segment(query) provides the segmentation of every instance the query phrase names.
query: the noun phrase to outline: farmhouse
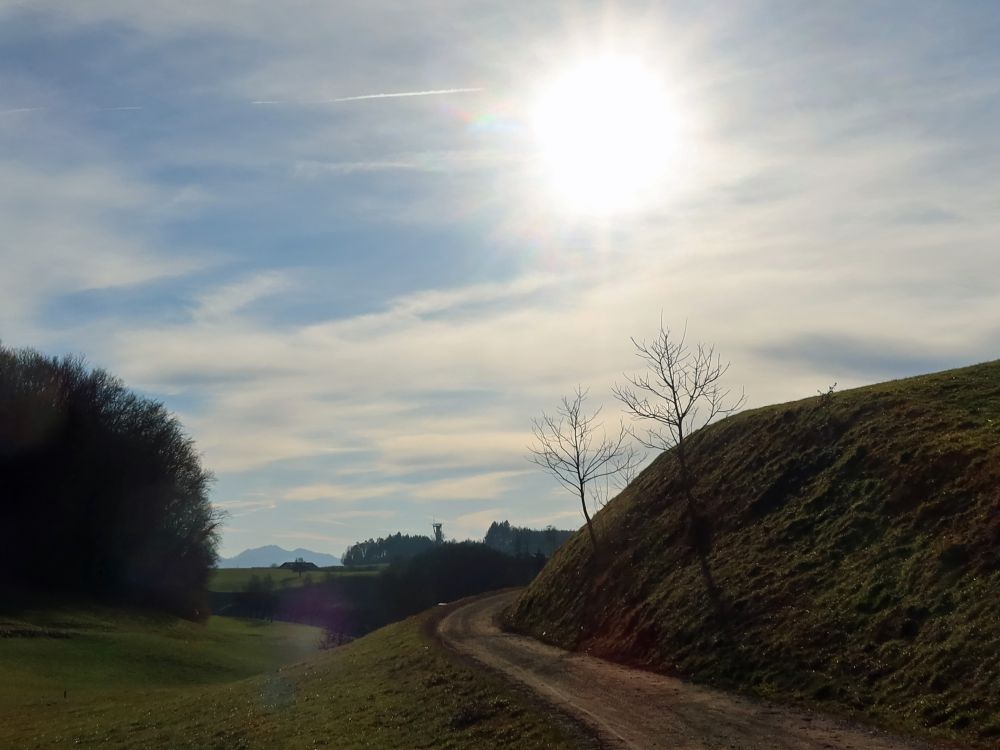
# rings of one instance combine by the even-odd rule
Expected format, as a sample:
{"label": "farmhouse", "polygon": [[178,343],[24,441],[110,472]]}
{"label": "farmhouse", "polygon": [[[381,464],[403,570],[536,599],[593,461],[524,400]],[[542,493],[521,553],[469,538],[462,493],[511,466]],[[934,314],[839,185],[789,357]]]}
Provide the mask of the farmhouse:
{"label": "farmhouse", "polygon": [[289,569],[300,572],[319,569],[315,563],[299,560],[292,562],[286,562],[278,566],[283,569]]}

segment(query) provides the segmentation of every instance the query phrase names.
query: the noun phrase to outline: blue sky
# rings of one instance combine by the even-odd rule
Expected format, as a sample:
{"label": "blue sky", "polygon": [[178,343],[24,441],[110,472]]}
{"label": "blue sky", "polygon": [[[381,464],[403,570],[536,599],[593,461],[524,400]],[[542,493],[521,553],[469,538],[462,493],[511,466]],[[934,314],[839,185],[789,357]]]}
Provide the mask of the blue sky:
{"label": "blue sky", "polygon": [[[0,255],[0,335],[5,344],[81,354],[176,410],[218,477],[212,499],[227,513],[223,554],[272,542],[339,553],[354,540],[396,531],[427,532],[435,518],[453,538],[480,537],[491,520],[575,528],[581,520],[572,498],[523,459],[533,417],[582,382],[615,421],[609,386],[634,364],[628,337],[652,335],[660,318],[716,345],[732,363],[731,383],[746,388],[751,406],[808,396],[836,381],[842,387],[995,358],[1000,347],[1000,49],[1000,9],[993,2],[740,2],[706,9],[701,3],[398,3],[146,2],[0,1]],[[563,68],[609,47],[636,56],[668,84],[686,125],[675,162],[643,205],[604,217],[569,211],[550,195],[531,121],[539,87]],[[358,95],[474,89],[433,95],[329,102]]]}

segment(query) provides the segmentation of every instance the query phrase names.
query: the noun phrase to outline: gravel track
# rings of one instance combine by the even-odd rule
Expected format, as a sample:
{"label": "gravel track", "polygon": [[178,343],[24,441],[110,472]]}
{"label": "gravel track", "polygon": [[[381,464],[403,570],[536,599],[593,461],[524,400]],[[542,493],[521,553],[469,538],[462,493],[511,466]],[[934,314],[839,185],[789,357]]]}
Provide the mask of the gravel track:
{"label": "gravel track", "polygon": [[510,591],[461,605],[439,621],[437,634],[447,646],[530,688],[549,703],[574,717],[594,731],[603,745],[610,748],[669,748],[673,750],[706,749],[743,750],[771,748],[783,750],[928,750],[928,745],[894,738],[885,733],[807,711],[754,701],[653,673],[629,668],[587,655],[562,650],[527,637],[502,632],[497,625],[498,615],[520,592]]}

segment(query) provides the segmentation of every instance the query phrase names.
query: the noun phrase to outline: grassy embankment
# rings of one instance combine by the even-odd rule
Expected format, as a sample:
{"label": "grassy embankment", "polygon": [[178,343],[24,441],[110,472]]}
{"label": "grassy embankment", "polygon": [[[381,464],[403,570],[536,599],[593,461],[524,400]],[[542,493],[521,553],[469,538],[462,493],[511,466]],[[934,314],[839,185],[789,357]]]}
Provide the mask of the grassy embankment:
{"label": "grassy embankment", "polygon": [[0,746],[14,748],[86,747],[215,748],[397,747],[402,748],[580,747],[574,727],[560,726],[498,681],[466,667],[438,645],[426,631],[429,613],[385,628],[339,649],[316,652],[320,632],[313,628],[214,617],[204,626],[173,618],[92,608],[0,617]]}
{"label": "grassy embankment", "polygon": [[690,438],[697,488],[714,525],[709,565],[723,596],[719,605],[712,602],[685,526],[672,456],[663,454],[596,517],[596,528],[608,551],[596,561],[582,532],[564,546],[509,613],[510,625],[558,644],[752,694],[801,701],[865,717],[896,728],[988,746],[1000,746],[1000,361],[748,411],[699,432]]}

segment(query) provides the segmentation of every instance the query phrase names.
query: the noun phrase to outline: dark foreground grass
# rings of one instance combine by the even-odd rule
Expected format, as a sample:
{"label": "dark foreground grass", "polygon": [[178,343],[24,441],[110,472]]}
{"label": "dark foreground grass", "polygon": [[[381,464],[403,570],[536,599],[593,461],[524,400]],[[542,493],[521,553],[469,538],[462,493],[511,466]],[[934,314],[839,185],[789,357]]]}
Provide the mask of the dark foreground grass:
{"label": "dark foreground grass", "polygon": [[723,595],[717,604],[711,600],[682,510],[672,456],[663,454],[594,520],[607,552],[596,560],[585,536],[579,533],[559,551],[509,614],[509,625],[559,644],[720,686],[763,696],[800,701],[874,720],[890,727],[987,747],[1000,747],[1000,363],[996,362],[759,409],[735,416],[694,435],[691,444],[699,496],[705,503],[712,535],[708,564]]}
{"label": "dark foreground grass", "polygon": [[[200,635],[190,623],[133,620],[122,626],[106,623],[104,635],[116,645],[95,645],[93,638],[59,638],[50,621],[48,635],[0,638],[0,747],[276,748],[566,748],[587,747],[587,741],[573,726],[552,718],[494,677],[471,668],[443,649],[429,633],[431,612],[388,627],[336,650],[315,653],[299,663],[272,669],[317,635],[313,629],[289,625],[261,625],[215,617]],[[273,670],[240,680],[248,669]],[[58,685],[70,683],[67,700]],[[18,683],[34,685],[28,690],[18,689]]]}

